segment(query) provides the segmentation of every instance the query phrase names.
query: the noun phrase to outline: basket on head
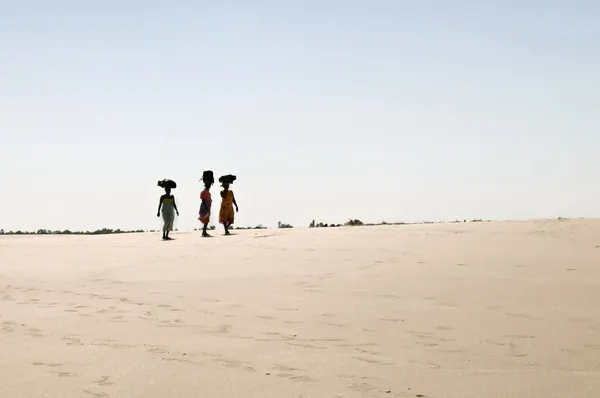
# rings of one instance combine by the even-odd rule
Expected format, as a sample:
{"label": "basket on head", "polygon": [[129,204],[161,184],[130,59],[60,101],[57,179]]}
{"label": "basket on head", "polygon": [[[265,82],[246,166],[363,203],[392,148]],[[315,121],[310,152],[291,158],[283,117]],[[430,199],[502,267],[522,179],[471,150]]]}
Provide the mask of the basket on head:
{"label": "basket on head", "polygon": [[175,181],[168,179],[162,179],[164,180],[159,180],[157,185],[162,188],[169,188],[173,189],[177,187],[177,185]]}
{"label": "basket on head", "polygon": [[222,176],[219,178],[219,182],[222,184],[231,184],[236,180],[236,176],[231,174],[229,175]]}
{"label": "basket on head", "polygon": [[212,184],[214,183],[214,176],[213,171],[209,170],[205,170],[207,171],[204,171],[202,176],[201,181],[204,181],[205,183]]}

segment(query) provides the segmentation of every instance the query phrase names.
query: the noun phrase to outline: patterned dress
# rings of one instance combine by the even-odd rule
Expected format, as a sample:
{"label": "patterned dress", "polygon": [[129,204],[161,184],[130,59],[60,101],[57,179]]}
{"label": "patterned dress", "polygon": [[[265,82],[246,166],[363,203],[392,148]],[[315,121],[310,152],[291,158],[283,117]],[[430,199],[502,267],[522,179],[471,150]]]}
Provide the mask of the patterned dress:
{"label": "patterned dress", "polygon": [[219,214],[219,221],[221,224],[230,225],[234,223],[235,214],[233,206],[233,200],[234,196],[232,191],[228,190],[224,199],[223,197]]}
{"label": "patterned dress", "polygon": [[210,217],[212,200],[210,192],[206,189],[200,193],[201,204],[199,212],[199,216],[198,220],[204,224],[208,224],[210,221]]}

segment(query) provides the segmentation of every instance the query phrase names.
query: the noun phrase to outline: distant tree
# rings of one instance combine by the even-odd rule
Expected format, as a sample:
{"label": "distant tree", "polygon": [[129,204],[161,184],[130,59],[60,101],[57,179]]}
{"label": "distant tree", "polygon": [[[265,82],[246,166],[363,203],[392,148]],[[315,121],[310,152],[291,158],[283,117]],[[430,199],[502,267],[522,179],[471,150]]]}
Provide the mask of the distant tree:
{"label": "distant tree", "polygon": [[357,219],[351,219],[344,225],[349,226],[363,226],[364,224],[363,222]]}
{"label": "distant tree", "polygon": [[315,220],[312,220],[311,225],[310,223],[309,228],[314,228],[315,226]]}
{"label": "distant tree", "polygon": [[289,224],[282,223],[280,220],[278,223],[278,228],[283,229],[289,228],[293,228],[293,226]]}

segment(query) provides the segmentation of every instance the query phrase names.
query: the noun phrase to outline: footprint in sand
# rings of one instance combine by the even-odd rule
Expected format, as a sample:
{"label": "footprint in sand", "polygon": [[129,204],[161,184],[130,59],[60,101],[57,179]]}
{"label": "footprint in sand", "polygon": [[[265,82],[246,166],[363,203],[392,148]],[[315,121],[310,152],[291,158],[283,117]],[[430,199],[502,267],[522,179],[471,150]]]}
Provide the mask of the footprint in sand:
{"label": "footprint in sand", "polygon": [[404,319],[394,318],[380,318],[377,320],[384,322],[390,322],[394,323],[399,322],[404,322]]}
{"label": "footprint in sand", "polygon": [[243,362],[233,360],[219,359],[215,359],[212,361],[222,363],[223,365],[232,368],[238,368],[243,366],[244,365]]}
{"label": "footprint in sand", "polygon": [[377,356],[381,355],[381,353],[377,351],[360,348],[356,347],[355,350],[357,352],[361,354],[364,354],[373,356]]}
{"label": "footprint in sand", "polygon": [[232,325],[228,325],[224,324],[217,327],[213,333],[218,334],[228,334],[230,331],[232,327]]}
{"label": "footprint in sand", "polygon": [[361,383],[351,383],[349,386],[350,389],[357,392],[364,393],[370,393],[377,389],[372,385],[372,384],[364,382],[359,382]]}
{"label": "footprint in sand", "polygon": [[532,320],[537,320],[537,318],[533,316],[527,314],[515,312],[507,312],[506,315],[511,317],[527,319]]}
{"label": "footprint in sand", "polygon": [[87,389],[83,389],[82,391],[89,395],[90,395],[94,397],[99,398],[109,397],[110,396],[106,393],[102,392],[97,393]]}
{"label": "footprint in sand", "polygon": [[452,331],[455,329],[452,327],[443,325],[439,325],[441,326],[436,327],[436,330],[445,331]]}
{"label": "footprint in sand", "polygon": [[346,328],[347,326],[347,324],[335,323],[326,323],[327,326],[338,328]]}
{"label": "footprint in sand", "polygon": [[0,332],[10,332],[14,331],[17,325],[16,323],[8,321],[2,321],[4,322],[0,323]]}
{"label": "footprint in sand", "polygon": [[571,317],[570,320],[574,322],[581,323],[589,323],[593,322],[593,320],[589,318],[581,317]]}
{"label": "footprint in sand", "polygon": [[26,334],[33,337],[43,337],[47,335],[48,334],[43,333],[43,331],[39,329],[36,328],[32,328],[27,330]]}
{"label": "footprint in sand", "polygon": [[301,371],[301,369],[275,364],[272,369],[278,371],[290,372]]}
{"label": "footprint in sand", "polygon": [[311,349],[318,350],[324,350],[328,348],[326,347],[313,345],[311,344],[297,343],[293,343],[288,341],[287,344],[291,346],[293,346]]}
{"label": "footprint in sand", "polygon": [[59,377],[75,377],[76,375],[76,374],[69,372],[49,372],[58,376]]}
{"label": "footprint in sand", "polygon": [[63,336],[61,339],[66,342],[67,345],[83,345],[83,342],[76,336]]}
{"label": "footprint in sand", "polygon": [[353,356],[353,358],[359,361],[372,364],[386,366],[391,366],[395,365],[395,363],[390,361],[386,361],[373,358],[369,358],[357,356]]}
{"label": "footprint in sand", "polygon": [[525,339],[535,339],[536,337],[532,335],[518,334],[508,334],[504,336],[508,338]]}
{"label": "footprint in sand", "polygon": [[405,297],[395,294],[389,293],[385,293],[383,294],[379,294],[375,296],[381,297],[393,299],[402,299]]}
{"label": "footprint in sand", "polygon": [[54,368],[55,367],[59,367],[63,365],[62,363],[51,363],[37,362],[33,362],[32,365],[35,366],[41,366]]}
{"label": "footprint in sand", "polygon": [[276,376],[282,378],[286,378],[292,381],[305,383],[303,382],[314,382],[318,381],[314,379],[307,376],[300,375],[296,375],[289,373],[278,373],[280,374],[276,374]]}
{"label": "footprint in sand", "polygon": [[427,347],[436,347],[440,345],[438,343],[424,342],[417,342],[416,344]]}

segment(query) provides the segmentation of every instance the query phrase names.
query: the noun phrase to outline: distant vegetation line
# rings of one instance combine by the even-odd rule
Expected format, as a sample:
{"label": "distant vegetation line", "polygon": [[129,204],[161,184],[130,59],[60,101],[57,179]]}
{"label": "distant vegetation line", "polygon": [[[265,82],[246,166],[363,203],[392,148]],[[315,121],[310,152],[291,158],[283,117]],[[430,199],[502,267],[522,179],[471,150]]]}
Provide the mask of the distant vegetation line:
{"label": "distant vegetation line", "polygon": [[0,228],[0,235],[98,235],[115,234],[138,233],[142,233],[147,231],[141,230],[125,230],[104,228],[99,230],[89,231],[54,230],[40,229],[36,231],[6,231]]}
{"label": "distant vegetation line", "polygon": [[[90,231],[52,230],[46,229],[39,229],[36,231],[6,231],[0,228],[0,235],[96,235],[119,234],[139,233],[150,232],[158,232],[158,230],[125,230],[117,229],[103,228],[98,230]],[[314,220],[310,223],[309,228],[333,228],[340,227],[373,226],[396,225],[427,224],[446,223],[443,221],[404,222],[394,222],[390,223],[383,221],[379,223],[364,223],[360,220],[356,219],[351,219],[343,224],[317,222]],[[268,228],[261,224],[251,227],[236,226],[231,228],[238,230],[260,230]],[[448,223],[486,222],[489,220],[475,219],[469,221],[465,220],[459,220],[451,221]],[[276,228],[283,229],[293,228],[293,226],[279,221]],[[213,231],[217,228],[213,225],[208,228]],[[194,229],[194,231],[199,231],[199,229]]]}
{"label": "distant vegetation line", "polygon": [[[351,226],[373,226],[396,225],[411,225],[434,224],[440,224],[447,223],[447,221],[431,221],[409,222],[388,222],[384,221],[377,223],[364,223],[360,220],[356,219],[349,219],[346,223],[342,224],[330,224],[319,222],[318,224],[314,219],[309,226],[309,228],[319,228]],[[489,220],[478,219],[474,219],[469,221],[465,220],[459,220],[451,221],[448,223],[485,222],[489,222]]]}

